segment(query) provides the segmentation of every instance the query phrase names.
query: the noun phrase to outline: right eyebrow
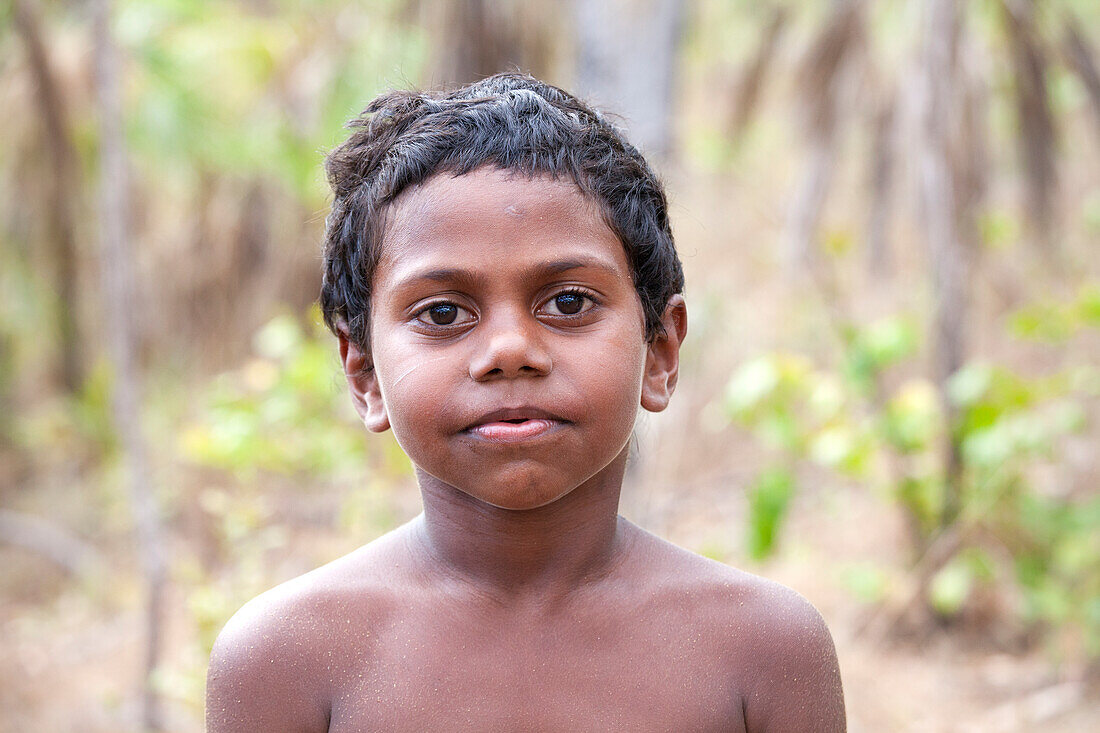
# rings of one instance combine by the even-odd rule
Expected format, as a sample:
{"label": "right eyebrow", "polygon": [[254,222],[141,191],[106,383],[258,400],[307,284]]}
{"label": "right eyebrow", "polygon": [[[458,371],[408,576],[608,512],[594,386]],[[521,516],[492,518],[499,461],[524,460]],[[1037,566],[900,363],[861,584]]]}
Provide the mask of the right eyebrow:
{"label": "right eyebrow", "polygon": [[439,268],[429,270],[414,272],[403,278],[397,283],[397,289],[403,289],[422,281],[445,283],[454,283],[460,286],[471,288],[476,288],[483,285],[487,279],[482,275],[462,268]]}

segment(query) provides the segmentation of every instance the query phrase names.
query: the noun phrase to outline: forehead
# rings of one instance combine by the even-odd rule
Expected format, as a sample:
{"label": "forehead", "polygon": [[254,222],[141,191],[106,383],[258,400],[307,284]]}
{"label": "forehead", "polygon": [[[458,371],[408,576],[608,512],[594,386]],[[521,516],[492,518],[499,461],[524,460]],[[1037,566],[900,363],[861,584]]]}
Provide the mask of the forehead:
{"label": "forehead", "polygon": [[399,280],[409,272],[426,267],[455,267],[504,273],[512,266],[520,267],[535,260],[581,260],[598,262],[630,279],[630,269],[622,243],[606,223],[597,204],[571,182],[540,176],[531,177],[486,166],[461,176],[439,174],[420,185],[403,193],[391,206],[382,241],[382,252],[375,275]]}

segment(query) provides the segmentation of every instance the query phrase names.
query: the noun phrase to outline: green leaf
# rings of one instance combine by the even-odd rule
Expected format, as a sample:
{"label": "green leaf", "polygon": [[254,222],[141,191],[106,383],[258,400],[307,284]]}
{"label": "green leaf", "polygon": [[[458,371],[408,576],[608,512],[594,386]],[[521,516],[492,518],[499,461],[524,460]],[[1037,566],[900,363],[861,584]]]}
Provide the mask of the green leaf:
{"label": "green leaf", "polygon": [[1091,327],[1100,327],[1100,286],[1096,285],[1089,285],[1082,288],[1077,300],[1076,307],[1076,312],[1082,323]]}
{"label": "green leaf", "polygon": [[850,463],[857,450],[857,440],[851,429],[842,425],[835,425],[827,428],[818,433],[810,443],[810,455],[812,459],[824,465],[835,468],[840,468]]}
{"label": "green leaf", "polygon": [[1087,195],[1082,204],[1082,218],[1084,226],[1093,236],[1100,235],[1100,190],[1093,190]]}
{"label": "green leaf", "polygon": [[746,363],[734,374],[726,388],[726,407],[734,416],[748,411],[772,394],[780,382],[780,372],[771,358],[764,356],[752,360]]}
{"label": "green leaf", "polygon": [[840,259],[853,251],[855,243],[855,238],[850,229],[832,229],[824,233],[822,248],[827,254]]}
{"label": "green leaf", "polygon": [[287,315],[282,315],[271,320],[254,336],[253,345],[257,353],[267,358],[278,361],[285,359],[297,350],[302,340],[301,330],[295,319]]}
{"label": "green leaf", "polygon": [[929,600],[936,611],[945,616],[952,616],[958,613],[970,595],[973,583],[973,571],[964,558],[956,557],[941,569],[933,578],[929,587]]}
{"label": "green leaf", "polygon": [[942,502],[942,483],[938,478],[926,476],[906,475],[895,486],[898,500],[911,516],[916,519],[921,527],[927,530],[933,526],[938,519]]}
{"label": "green leaf", "polygon": [[779,468],[773,468],[761,474],[749,492],[749,510],[748,553],[755,560],[762,560],[773,554],[777,545],[780,528],[785,517],[795,487],[794,480],[789,471]]}
{"label": "green leaf", "polygon": [[1013,335],[1021,339],[1059,343],[1072,337],[1076,329],[1075,317],[1072,309],[1064,305],[1040,303],[1025,307],[1016,312],[1010,319],[1010,329]]}
{"label": "green leaf", "polygon": [[872,604],[878,603],[885,599],[889,584],[889,578],[883,569],[873,564],[868,563],[852,564],[841,571],[841,582],[848,591],[865,603]]}
{"label": "green leaf", "polygon": [[912,355],[916,350],[918,342],[917,330],[909,320],[899,317],[890,317],[878,320],[863,328],[851,328],[846,335],[848,345],[845,355],[845,373],[849,380],[863,390],[869,389],[878,373]]}
{"label": "green leaf", "polygon": [[841,381],[831,374],[821,374],[816,376],[809,395],[808,404],[818,418],[825,420],[830,420],[839,416],[845,407],[845,393]]}
{"label": "green leaf", "polygon": [[993,380],[993,370],[989,365],[978,363],[967,365],[951,376],[947,384],[947,394],[953,404],[963,407],[973,405],[986,395],[990,388]]}
{"label": "green leaf", "polygon": [[872,323],[864,332],[863,340],[866,349],[878,369],[895,363],[914,354],[916,350],[918,339],[916,328],[910,321],[900,318],[887,318]]}
{"label": "green leaf", "polygon": [[1019,238],[1019,226],[1017,220],[1009,212],[993,210],[980,217],[979,226],[982,242],[991,249],[1006,249]]}
{"label": "green leaf", "polygon": [[937,436],[943,429],[943,419],[939,399],[934,385],[926,380],[912,380],[903,384],[888,404],[885,413],[885,425],[886,439],[893,445],[905,453],[916,453],[932,446]]}

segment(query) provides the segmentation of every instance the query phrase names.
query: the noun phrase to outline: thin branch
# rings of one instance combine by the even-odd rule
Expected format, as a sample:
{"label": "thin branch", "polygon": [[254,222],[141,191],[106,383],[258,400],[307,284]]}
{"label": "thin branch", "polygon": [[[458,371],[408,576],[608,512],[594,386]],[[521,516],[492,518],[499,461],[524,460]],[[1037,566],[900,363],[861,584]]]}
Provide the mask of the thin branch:
{"label": "thin branch", "polygon": [[95,548],[61,526],[37,517],[7,510],[0,509],[0,542],[19,548],[45,558],[70,575],[83,578],[96,576],[105,566],[102,556]]}
{"label": "thin branch", "polygon": [[148,730],[160,730],[159,700],[152,684],[152,675],[158,664],[161,649],[164,593],[166,580],[163,530],[151,480],[140,412],[141,397],[140,377],[135,358],[134,288],[133,259],[127,227],[129,207],[127,166],[122,120],[122,102],[117,53],[111,31],[111,0],[94,0],[93,5],[93,23],[97,101],[100,141],[100,203],[99,218],[101,242],[100,261],[106,308],[110,355],[116,377],[112,400],[125,468],[127,490],[135,525],[147,592],[146,605],[146,642],[142,696],[143,726]]}
{"label": "thin branch", "polygon": [[872,142],[869,214],[867,225],[867,263],[869,272],[874,276],[885,277],[891,273],[893,265],[889,239],[889,227],[893,204],[895,181],[897,136],[896,123],[897,93],[892,91],[880,104],[875,114]]}

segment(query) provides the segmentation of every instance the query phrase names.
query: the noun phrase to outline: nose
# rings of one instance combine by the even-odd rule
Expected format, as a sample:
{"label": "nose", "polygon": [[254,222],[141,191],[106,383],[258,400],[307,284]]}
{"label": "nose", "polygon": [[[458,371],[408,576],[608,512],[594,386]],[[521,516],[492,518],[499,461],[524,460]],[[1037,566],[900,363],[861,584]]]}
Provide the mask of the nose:
{"label": "nose", "polygon": [[501,313],[492,321],[483,321],[479,327],[482,336],[470,364],[469,373],[476,382],[500,378],[513,378],[529,376],[544,376],[550,373],[552,366],[552,359],[543,342],[543,327],[528,314],[507,315]]}

